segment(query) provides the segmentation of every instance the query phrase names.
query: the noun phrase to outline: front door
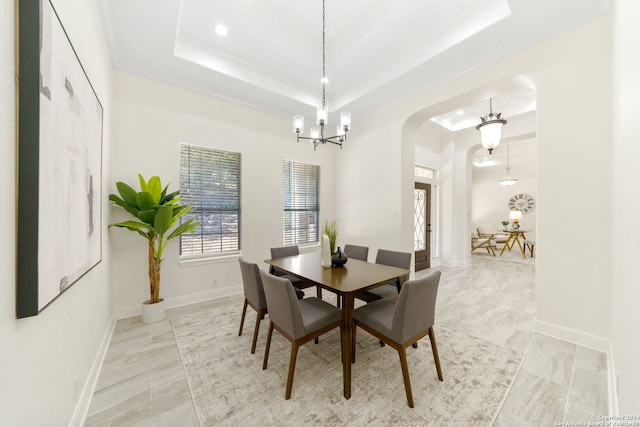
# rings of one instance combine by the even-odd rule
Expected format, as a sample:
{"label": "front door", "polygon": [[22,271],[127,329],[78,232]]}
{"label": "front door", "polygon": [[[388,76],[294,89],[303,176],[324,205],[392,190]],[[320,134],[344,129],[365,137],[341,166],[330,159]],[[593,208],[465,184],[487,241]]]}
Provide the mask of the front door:
{"label": "front door", "polygon": [[415,229],[414,232],[415,270],[416,272],[430,267],[430,245],[431,221],[430,217],[431,207],[431,185],[417,182],[416,181],[414,193],[414,225]]}

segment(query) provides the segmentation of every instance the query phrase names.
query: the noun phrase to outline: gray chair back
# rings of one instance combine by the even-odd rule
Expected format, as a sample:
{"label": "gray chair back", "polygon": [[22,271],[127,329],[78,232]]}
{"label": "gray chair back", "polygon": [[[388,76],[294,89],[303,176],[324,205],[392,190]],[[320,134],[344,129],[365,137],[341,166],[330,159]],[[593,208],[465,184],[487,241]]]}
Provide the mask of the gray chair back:
{"label": "gray chair back", "polygon": [[260,271],[264,288],[270,320],[282,329],[295,340],[305,335],[304,326],[301,309],[293,286],[289,280],[285,279]]}
{"label": "gray chair back", "polygon": [[368,261],[368,253],[369,249],[368,247],[349,244],[345,244],[344,248],[344,252],[348,258],[356,259],[364,261]]}
{"label": "gray chair back", "polygon": [[409,269],[411,264],[411,260],[412,254],[410,253],[401,252],[382,249],[378,249],[376,257],[376,263],[395,267]]}
{"label": "gray chair back", "polygon": [[[380,264],[406,269],[410,269],[411,263],[412,254],[403,252],[387,250],[383,249],[379,249],[377,252],[376,259],[375,263]],[[406,275],[401,278],[401,282],[404,282],[410,276]]]}
{"label": "gray chair back", "polygon": [[283,257],[299,255],[299,249],[297,245],[293,245],[291,246],[280,247],[272,248],[270,249],[271,253],[271,258],[281,258]]}
{"label": "gray chair back", "polygon": [[435,306],[441,271],[434,271],[425,277],[405,282],[400,291],[393,316],[391,331],[391,338],[397,342],[402,343],[433,326],[435,317]]}
{"label": "gray chair back", "polygon": [[245,298],[259,309],[266,309],[267,305],[262,282],[258,265],[254,263],[247,262],[244,258],[240,257],[238,260],[239,262],[242,278]]}

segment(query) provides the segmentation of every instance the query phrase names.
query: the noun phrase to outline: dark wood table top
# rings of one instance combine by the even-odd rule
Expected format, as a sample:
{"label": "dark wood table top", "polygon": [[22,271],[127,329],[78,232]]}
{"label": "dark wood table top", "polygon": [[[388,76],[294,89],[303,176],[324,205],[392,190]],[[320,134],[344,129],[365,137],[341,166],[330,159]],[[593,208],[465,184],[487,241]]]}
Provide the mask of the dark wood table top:
{"label": "dark wood table top", "polygon": [[313,283],[341,295],[374,288],[378,285],[390,282],[398,278],[409,274],[410,270],[352,259],[348,259],[347,263],[342,267],[323,268],[321,264],[321,254],[316,252],[287,257],[270,259],[264,261],[274,268]]}

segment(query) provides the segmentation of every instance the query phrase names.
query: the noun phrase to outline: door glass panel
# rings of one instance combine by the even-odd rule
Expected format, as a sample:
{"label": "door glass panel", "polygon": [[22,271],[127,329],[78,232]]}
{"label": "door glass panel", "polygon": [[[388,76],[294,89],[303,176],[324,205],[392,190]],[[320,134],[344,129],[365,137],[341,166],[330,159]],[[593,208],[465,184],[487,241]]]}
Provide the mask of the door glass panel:
{"label": "door glass panel", "polygon": [[426,190],[422,189],[414,189],[414,204],[415,216],[414,223],[415,221],[414,234],[414,250],[426,250],[426,244]]}

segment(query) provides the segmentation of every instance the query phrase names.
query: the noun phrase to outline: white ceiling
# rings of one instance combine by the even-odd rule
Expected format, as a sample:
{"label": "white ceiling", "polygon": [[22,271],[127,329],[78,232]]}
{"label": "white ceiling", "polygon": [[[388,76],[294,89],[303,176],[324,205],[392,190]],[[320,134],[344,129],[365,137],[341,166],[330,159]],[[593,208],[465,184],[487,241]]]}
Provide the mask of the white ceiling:
{"label": "white ceiling", "polygon": [[[322,2],[317,0],[98,0],[114,67],[223,98],[284,117],[300,114],[313,118],[321,95]],[[610,12],[610,0],[326,0],[326,29],[327,99],[332,123],[338,111],[351,111],[355,128],[358,120],[381,111],[411,96],[434,88],[450,79]],[[509,118],[518,111],[535,108],[535,93],[498,94],[510,99],[494,100],[494,109]],[[448,117],[454,127],[465,121],[469,125],[488,112],[485,105],[461,105],[465,115]],[[227,37],[216,36],[213,26],[221,22],[230,29]]]}

